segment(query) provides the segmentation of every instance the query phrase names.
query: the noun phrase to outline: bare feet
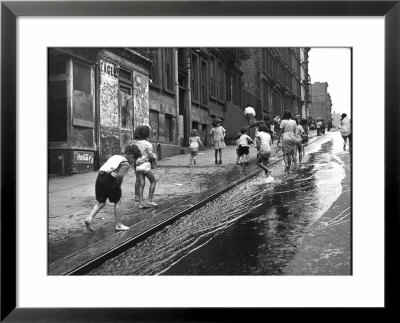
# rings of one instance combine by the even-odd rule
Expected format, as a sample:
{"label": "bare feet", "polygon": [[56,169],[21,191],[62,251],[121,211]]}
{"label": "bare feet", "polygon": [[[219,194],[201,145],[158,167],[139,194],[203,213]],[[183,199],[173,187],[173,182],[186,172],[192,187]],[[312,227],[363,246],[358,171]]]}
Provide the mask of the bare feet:
{"label": "bare feet", "polygon": [[154,202],[147,202],[147,205],[153,207],[158,207],[158,204]]}
{"label": "bare feet", "polygon": [[117,224],[115,228],[116,231],[125,231],[129,229],[130,228],[122,224]]}
{"label": "bare feet", "polygon": [[91,226],[91,220],[90,218],[86,218],[85,220],[85,224],[87,229],[88,230],[92,232],[94,232],[93,228]]}

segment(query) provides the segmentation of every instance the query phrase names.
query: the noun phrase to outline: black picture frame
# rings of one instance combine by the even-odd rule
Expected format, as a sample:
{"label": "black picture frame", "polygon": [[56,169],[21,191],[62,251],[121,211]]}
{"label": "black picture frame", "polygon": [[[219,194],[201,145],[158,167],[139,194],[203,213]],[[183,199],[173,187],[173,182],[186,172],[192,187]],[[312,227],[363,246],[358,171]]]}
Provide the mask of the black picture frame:
{"label": "black picture frame", "polygon": [[182,321],[236,321],[242,316],[255,318],[259,315],[265,315],[263,309],[191,308],[81,308],[16,308],[16,275],[16,212],[17,208],[16,191],[17,187],[16,176],[16,128],[16,54],[16,20],[18,16],[385,16],[385,125],[369,125],[375,129],[374,135],[381,135],[384,131],[385,159],[385,308],[367,314],[372,318],[376,315],[379,319],[390,310],[396,310],[396,297],[391,292],[399,283],[398,267],[393,263],[398,254],[398,239],[393,239],[399,236],[399,192],[398,185],[400,181],[399,168],[399,149],[400,71],[400,1],[270,1],[262,0],[257,1],[107,1],[94,3],[89,1],[2,1],[1,8],[1,210],[1,321],[12,322],[85,322],[90,321],[103,322]]}

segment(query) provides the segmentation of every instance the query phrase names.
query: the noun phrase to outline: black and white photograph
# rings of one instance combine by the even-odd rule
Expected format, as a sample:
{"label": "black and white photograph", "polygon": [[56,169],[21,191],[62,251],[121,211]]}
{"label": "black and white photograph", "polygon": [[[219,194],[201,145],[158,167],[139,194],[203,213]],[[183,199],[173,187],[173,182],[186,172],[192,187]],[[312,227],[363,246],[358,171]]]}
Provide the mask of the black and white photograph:
{"label": "black and white photograph", "polygon": [[384,308],[389,306],[388,286],[393,286],[395,244],[391,231],[395,230],[398,179],[397,150],[399,4],[383,1],[334,1],[296,2],[254,1],[213,1],[202,7],[199,1],[73,1],[45,2],[7,1],[1,5],[2,29],[2,127],[2,247],[1,318],[18,321],[155,321],[234,321],[239,310],[250,320],[272,310],[319,308]]}
{"label": "black and white photograph", "polygon": [[48,54],[48,275],[169,275],[267,275],[274,276],[321,275],[344,276],[352,274],[352,49],[347,47],[91,47],[50,47]]}

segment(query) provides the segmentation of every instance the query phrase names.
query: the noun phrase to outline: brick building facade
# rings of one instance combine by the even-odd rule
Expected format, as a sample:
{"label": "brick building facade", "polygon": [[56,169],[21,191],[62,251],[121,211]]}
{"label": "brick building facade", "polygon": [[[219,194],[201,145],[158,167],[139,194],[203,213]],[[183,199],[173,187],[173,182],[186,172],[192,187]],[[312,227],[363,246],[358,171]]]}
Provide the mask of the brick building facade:
{"label": "brick building facade", "polygon": [[332,102],[331,97],[328,91],[328,82],[316,82],[311,85],[310,97],[311,95],[311,100],[310,117],[314,120],[322,119],[326,122],[331,121],[332,106]]}
{"label": "brick building facade", "polygon": [[243,72],[243,89],[248,92],[256,98],[256,104],[254,107],[256,111],[256,118],[259,120],[269,118],[273,118],[277,113],[282,114],[284,110],[290,110],[294,114],[302,115],[306,101],[306,95],[308,92],[308,48],[249,48],[250,56],[240,65]]}
{"label": "brick building facade", "polygon": [[48,166],[49,174],[69,174],[97,170],[111,155],[121,153],[132,138],[133,131],[138,125],[149,124],[152,130],[149,140],[160,159],[181,153],[183,148],[187,146],[191,130],[196,128],[205,146],[210,146],[209,132],[214,118],[221,118],[227,131],[227,143],[234,142],[240,127],[249,124],[243,113],[247,103],[256,108],[257,120],[280,113],[287,108],[302,115],[306,103],[307,83],[302,79],[308,77],[307,61],[306,56],[309,49],[291,48],[50,48],[48,54]]}

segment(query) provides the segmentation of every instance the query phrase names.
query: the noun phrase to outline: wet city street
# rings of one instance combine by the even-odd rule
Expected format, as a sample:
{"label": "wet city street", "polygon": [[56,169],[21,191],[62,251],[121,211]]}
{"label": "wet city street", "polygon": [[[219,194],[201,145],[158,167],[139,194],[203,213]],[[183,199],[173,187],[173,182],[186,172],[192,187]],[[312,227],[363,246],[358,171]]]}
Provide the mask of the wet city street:
{"label": "wet city street", "polygon": [[306,149],[306,155],[301,166],[286,176],[283,172],[283,161],[272,168],[275,183],[266,183],[265,177],[261,174],[241,184],[194,212],[182,218],[116,257],[107,261],[99,267],[91,271],[88,275],[310,275],[351,275],[351,216],[350,191],[351,183],[349,150],[343,151],[341,138],[339,132],[331,132],[319,138]]}

